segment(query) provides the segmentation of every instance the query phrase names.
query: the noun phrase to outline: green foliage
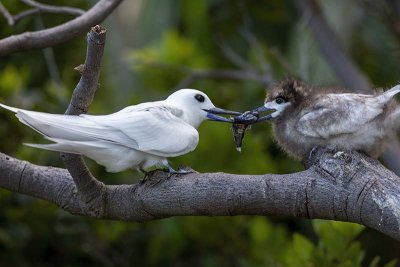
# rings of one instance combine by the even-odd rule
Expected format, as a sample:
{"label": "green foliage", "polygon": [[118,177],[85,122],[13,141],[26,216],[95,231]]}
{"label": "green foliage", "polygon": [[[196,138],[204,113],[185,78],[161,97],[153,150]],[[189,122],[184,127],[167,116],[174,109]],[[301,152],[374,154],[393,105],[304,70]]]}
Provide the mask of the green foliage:
{"label": "green foliage", "polygon": [[27,76],[28,70],[26,69],[22,71],[18,71],[14,65],[6,65],[0,75],[0,96],[3,97],[9,97],[14,94],[16,95],[20,92],[24,85],[24,81],[26,80]]}
{"label": "green foliage", "polygon": [[[153,44],[139,50],[135,50],[129,53],[128,54],[128,60],[132,65],[134,69],[140,73],[140,77],[145,86],[161,90],[165,90],[165,88],[170,88],[177,84],[184,76],[188,72],[185,70],[204,68],[210,65],[212,60],[207,54],[203,53],[200,47],[197,47],[193,41],[180,34],[175,30],[170,30],[165,32],[161,39]],[[160,78],[158,79],[154,79],[155,76]],[[173,71],[165,71],[170,69]]]}

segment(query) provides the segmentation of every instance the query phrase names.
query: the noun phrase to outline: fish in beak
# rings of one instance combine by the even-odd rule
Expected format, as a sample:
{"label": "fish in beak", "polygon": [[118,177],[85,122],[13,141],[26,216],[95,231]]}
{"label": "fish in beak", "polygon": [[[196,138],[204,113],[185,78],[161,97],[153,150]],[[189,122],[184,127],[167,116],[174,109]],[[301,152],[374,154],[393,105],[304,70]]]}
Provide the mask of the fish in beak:
{"label": "fish in beak", "polygon": [[202,109],[207,112],[207,117],[209,120],[223,122],[233,123],[234,121],[232,117],[227,118],[219,115],[231,115],[238,116],[242,114],[242,113],[234,111],[226,110],[220,108],[214,107],[215,108],[207,109]]}
{"label": "fish in beak", "polygon": [[262,106],[257,108],[250,111],[247,111],[233,118],[232,129],[233,134],[236,148],[237,151],[241,152],[241,149],[242,143],[245,133],[249,126],[253,124],[269,120],[273,118],[274,117],[270,114],[263,116],[260,117],[260,113],[271,110],[275,110],[265,107],[266,106]]}

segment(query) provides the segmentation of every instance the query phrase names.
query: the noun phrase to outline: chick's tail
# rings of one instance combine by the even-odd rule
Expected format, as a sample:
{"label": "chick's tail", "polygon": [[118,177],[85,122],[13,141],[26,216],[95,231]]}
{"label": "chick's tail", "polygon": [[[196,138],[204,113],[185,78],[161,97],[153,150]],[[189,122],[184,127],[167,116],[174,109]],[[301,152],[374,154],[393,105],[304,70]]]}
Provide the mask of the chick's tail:
{"label": "chick's tail", "polygon": [[381,96],[385,98],[386,99],[390,99],[397,94],[400,93],[400,84],[398,85],[397,85],[390,89],[384,92]]}

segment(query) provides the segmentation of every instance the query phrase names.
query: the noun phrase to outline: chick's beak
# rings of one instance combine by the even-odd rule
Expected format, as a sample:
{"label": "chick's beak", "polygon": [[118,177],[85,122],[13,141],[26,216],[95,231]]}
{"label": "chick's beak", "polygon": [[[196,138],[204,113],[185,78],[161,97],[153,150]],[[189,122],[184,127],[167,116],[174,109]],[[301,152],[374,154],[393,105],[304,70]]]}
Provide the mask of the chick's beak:
{"label": "chick's beak", "polygon": [[[268,102],[264,104],[264,105],[252,110],[251,112],[257,114],[259,114],[263,112],[270,111],[275,111],[275,109],[274,108],[270,108],[268,104],[270,102]],[[266,121],[271,119],[274,117],[270,114],[264,116],[258,117],[257,121],[253,122],[256,123]]]}
{"label": "chick's beak", "polygon": [[242,114],[242,113],[234,111],[226,110],[220,108],[214,107],[213,108],[207,109],[202,109],[207,112],[207,118],[210,120],[215,121],[232,123],[233,122],[233,118],[228,118],[220,116],[217,115],[232,115],[237,116]]}
{"label": "chick's beak", "polygon": [[252,110],[252,111],[260,113],[263,112],[271,110],[272,109],[268,108],[264,105],[262,106],[261,106],[257,108]]}

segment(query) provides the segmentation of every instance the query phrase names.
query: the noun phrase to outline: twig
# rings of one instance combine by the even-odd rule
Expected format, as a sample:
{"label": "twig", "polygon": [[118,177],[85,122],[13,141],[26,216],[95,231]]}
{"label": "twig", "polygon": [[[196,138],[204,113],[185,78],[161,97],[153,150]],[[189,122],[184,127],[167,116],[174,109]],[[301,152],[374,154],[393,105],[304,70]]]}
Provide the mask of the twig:
{"label": "twig", "polygon": [[79,16],[84,14],[86,12],[83,10],[78,8],[63,6],[57,6],[42,4],[32,0],[20,0],[30,6],[34,7],[34,8],[23,11],[15,15],[11,15],[0,1],[0,12],[6,18],[9,25],[12,26],[18,21],[23,18],[27,16],[33,15],[42,12],[48,13],[63,14],[68,14],[74,16]]}
{"label": "twig", "polygon": [[84,14],[70,21],[58,26],[44,30],[33,32],[27,32],[20,34],[11,36],[0,40],[0,56],[2,56],[21,51],[25,51],[35,49],[39,49],[66,42],[86,32],[91,26],[99,23],[105,19],[123,0],[100,0],[99,2]]}
{"label": "twig", "polygon": [[254,81],[260,83],[264,86],[267,86],[271,84],[271,80],[270,80],[264,75],[246,70],[234,69],[203,69],[199,70],[191,69],[186,67],[153,62],[136,62],[137,65],[142,65],[148,67],[161,69],[165,69],[167,71],[172,71],[179,72],[187,76],[183,79],[179,83],[174,89],[179,89],[186,88],[192,84],[196,81],[200,79],[205,79],[209,78],[214,79],[220,79],[237,80],[248,81],[246,80]]}
{"label": "twig", "polygon": [[194,70],[188,74],[174,89],[179,89],[186,88],[197,80],[200,79],[210,78],[215,79],[228,79],[232,80],[253,81],[263,84],[265,86],[271,85],[271,82],[268,78],[267,80],[265,75],[254,73],[249,71],[237,70]]}
{"label": "twig", "polygon": [[289,75],[294,76],[298,75],[296,73],[289,62],[276,47],[271,47],[269,50],[270,53],[279,63],[286,71],[288,74]]}
{"label": "twig", "polygon": [[13,26],[15,22],[13,17],[9,12],[0,1],[0,13],[6,18],[7,22],[10,26]]}
{"label": "twig", "polygon": [[[69,105],[65,113],[67,115],[78,115],[84,113],[86,113],[93,99],[98,86],[100,71],[100,67],[104,49],[106,34],[106,30],[100,26],[94,26],[91,30],[87,37],[87,54],[81,78],[74,91]],[[61,157],[73,179],[78,191],[80,198],[88,205],[95,216],[102,216],[105,211],[101,208],[106,197],[106,189],[104,184],[96,179],[90,172],[83,160],[82,156],[74,154],[61,153]]]}
{"label": "twig", "polygon": [[259,61],[261,69],[262,69],[264,73],[268,73],[272,72],[270,66],[265,57],[263,49],[259,41],[253,34],[249,29],[245,28],[246,29],[241,30],[241,35],[245,38],[256,55],[256,59]]}
{"label": "twig", "polygon": [[43,12],[65,14],[67,14],[75,16],[79,16],[85,13],[85,11],[81,9],[72,7],[62,6],[56,6],[39,3],[33,0],[19,0],[22,2],[28,5],[36,8]]}
{"label": "twig", "polygon": [[253,68],[255,67],[244,59],[237,53],[228,45],[226,43],[222,43],[221,41],[217,43],[220,47],[222,52],[227,59],[228,59],[235,65],[239,68],[243,70],[252,71],[257,71]]}
{"label": "twig", "polygon": [[29,9],[21,12],[13,16],[14,20],[17,21],[18,21],[23,18],[34,14],[40,13],[40,9],[36,8],[32,8],[34,9]]}

